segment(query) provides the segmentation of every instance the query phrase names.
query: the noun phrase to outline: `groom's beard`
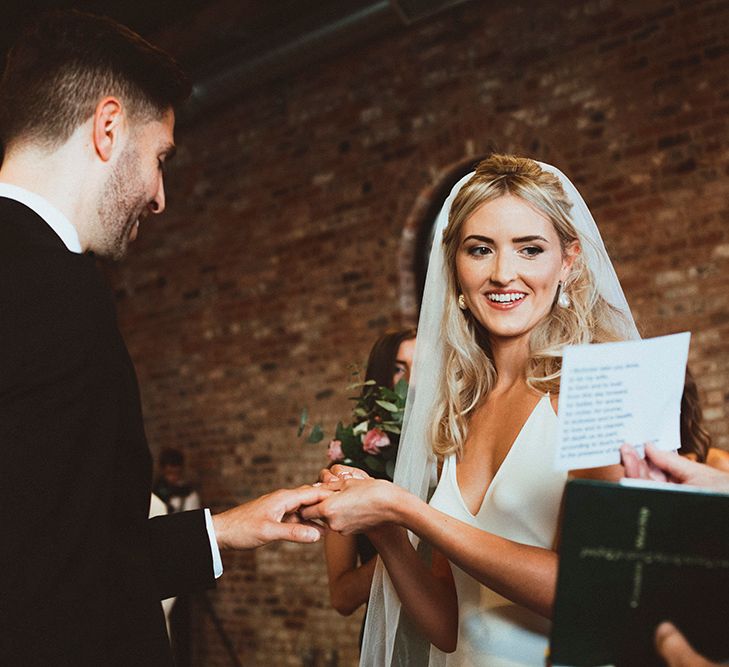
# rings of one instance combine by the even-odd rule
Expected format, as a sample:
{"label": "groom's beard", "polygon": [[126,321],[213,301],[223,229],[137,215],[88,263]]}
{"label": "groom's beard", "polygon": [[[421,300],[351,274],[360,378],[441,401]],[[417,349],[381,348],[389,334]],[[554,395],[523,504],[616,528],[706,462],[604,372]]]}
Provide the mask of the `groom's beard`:
{"label": "groom's beard", "polygon": [[136,237],[136,228],[139,219],[148,204],[143,185],[139,176],[139,156],[136,150],[130,146],[121,155],[106,184],[98,209],[98,217],[100,233],[93,249],[100,256],[118,260],[125,256],[130,241]]}

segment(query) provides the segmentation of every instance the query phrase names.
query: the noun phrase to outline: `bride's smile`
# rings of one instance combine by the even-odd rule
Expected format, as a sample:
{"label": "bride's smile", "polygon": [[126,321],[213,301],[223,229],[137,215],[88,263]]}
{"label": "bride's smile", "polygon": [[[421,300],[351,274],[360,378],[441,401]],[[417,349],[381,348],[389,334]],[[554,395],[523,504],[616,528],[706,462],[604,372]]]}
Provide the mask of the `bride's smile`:
{"label": "bride's smile", "polygon": [[511,309],[517,307],[527,295],[523,292],[517,291],[498,291],[494,290],[486,293],[486,297],[492,307],[500,310]]}

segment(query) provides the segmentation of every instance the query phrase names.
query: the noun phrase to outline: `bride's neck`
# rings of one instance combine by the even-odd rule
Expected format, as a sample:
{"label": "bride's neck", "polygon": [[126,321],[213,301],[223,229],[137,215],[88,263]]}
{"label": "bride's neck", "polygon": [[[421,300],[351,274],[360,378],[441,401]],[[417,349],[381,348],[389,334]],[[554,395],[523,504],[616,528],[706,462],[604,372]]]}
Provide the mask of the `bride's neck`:
{"label": "bride's neck", "polygon": [[496,388],[505,388],[524,381],[530,354],[530,350],[528,337],[518,337],[520,338],[491,339],[490,344],[492,357],[497,374]]}

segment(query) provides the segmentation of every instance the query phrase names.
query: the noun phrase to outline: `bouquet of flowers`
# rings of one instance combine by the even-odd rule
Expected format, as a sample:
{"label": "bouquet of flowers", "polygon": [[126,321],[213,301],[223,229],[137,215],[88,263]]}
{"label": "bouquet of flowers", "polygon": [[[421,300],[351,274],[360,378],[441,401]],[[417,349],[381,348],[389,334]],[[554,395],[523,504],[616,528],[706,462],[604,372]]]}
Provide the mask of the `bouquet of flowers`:
{"label": "bouquet of flowers", "polygon": [[[349,424],[337,423],[334,438],[330,440],[328,447],[328,457],[331,463],[341,463],[361,469],[376,478],[392,480],[394,471],[408,387],[406,380],[401,379],[393,389],[378,385],[372,380],[351,385],[350,389],[360,389],[359,395],[350,399],[355,402],[352,414],[352,420]],[[321,425],[317,424],[312,427],[306,442],[317,443],[325,439]],[[305,408],[301,413],[298,435],[302,436],[307,426],[308,414]]]}

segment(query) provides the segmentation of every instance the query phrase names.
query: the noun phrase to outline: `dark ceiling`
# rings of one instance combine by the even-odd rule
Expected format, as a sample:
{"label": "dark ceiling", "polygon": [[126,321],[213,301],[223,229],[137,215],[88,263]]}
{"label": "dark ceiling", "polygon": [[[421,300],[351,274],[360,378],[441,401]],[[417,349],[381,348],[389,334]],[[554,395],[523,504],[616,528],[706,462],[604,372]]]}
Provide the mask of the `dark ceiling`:
{"label": "dark ceiling", "polygon": [[395,30],[461,3],[466,0],[127,0],[118,3],[108,0],[3,0],[0,27],[0,50],[4,54],[25,22],[34,15],[47,9],[72,7],[118,20],[170,52],[191,75],[194,85],[188,116],[192,118],[198,113],[264,81],[286,74],[338,50],[344,50],[389,30]]}
{"label": "dark ceiling", "polygon": [[238,0],[234,2],[222,0],[125,0],[121,2],[108,0],[3,0],[0,27],[0,46],[4,54],[22,25],[35,14],[50,9],[71,7],[97,14],[109,16],[127,25],[150,40],[169,42],[164,45],[187,69],[194,70],[210,61],[239,50],[252,52],[303,31],[314,29],[321,24],[372,3],[365,0]]}

